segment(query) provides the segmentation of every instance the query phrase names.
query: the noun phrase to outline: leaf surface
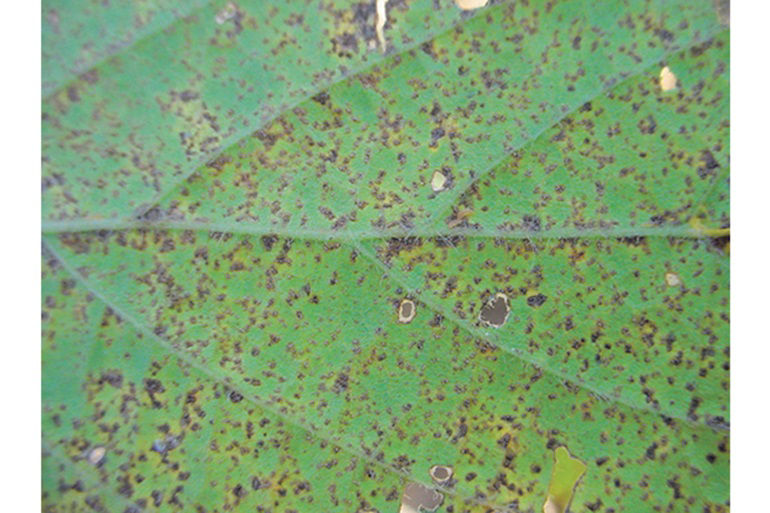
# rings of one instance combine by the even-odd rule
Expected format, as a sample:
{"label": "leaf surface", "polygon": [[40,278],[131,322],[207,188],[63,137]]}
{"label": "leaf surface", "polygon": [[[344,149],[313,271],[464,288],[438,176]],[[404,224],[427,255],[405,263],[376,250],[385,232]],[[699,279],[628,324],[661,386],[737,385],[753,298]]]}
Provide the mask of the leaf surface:
{"label": "leaf surface", "polygon": [[[404,486],[411,481],[432,486],[429,469],[436,464],[453,468],[440,511],[541,511],[550,490],[566,490],[552,482],[555,449],[563,447],[586,467],[570,498],[572,511],[727,511],[729,502],[729,37],[721,7],[710,2],[627,2],[602,5],[577,0],[568,2],[499,3],[465,14],[449,2],[389,2],[385,56],[376,44],[374,2],[149,4],[145,22],[120,32],[128,7],[108,8],[92,19],[87,11],[49,3],[75,41],[61,47],[44,15],[44,74],[52,76],[43,107],[43,508],[52,511],[366,511],[398,511]],[[496,297],[504,297],[507,316],[500,328],[483,321],[480,311]],[[677,88],[663,92],[658,76],[665,65],[677,76]],[[404,299],[416,305],[413,318],[398,318]],[[106,30],[115,38],[88,44]]]}

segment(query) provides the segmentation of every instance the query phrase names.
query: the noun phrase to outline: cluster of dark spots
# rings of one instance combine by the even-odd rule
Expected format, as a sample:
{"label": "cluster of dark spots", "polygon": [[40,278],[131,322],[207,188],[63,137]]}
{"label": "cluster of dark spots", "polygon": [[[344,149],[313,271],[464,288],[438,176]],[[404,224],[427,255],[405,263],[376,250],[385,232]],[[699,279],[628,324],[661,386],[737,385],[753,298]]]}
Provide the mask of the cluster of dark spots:
{"label": "cluster of dark spots", "polygon": [[684,497],[681,493],[681,486],[677,479],[669,479],[666,483],[668,486],[672,488],[673,492],[673,498],[676,499],[680,499]]}
{"label": "cluster of dark spots", "polygon": [[428,324],[432,327],[439,327],[443,320],[443,316],[442,315],[437,313],[434,316],[429,322]]}
{"label": "cluster of dark spots", "polygon": [[602,500],[597,498],[596,502],[590,503],[585,503],[586,508],[590,511],[599,511],[599,510],[603,504]]}
{"label": "cluster of dark spots", "polygon": [[343,32],[343,33],[335,36],[331,39],[332,47],[334,52],[338,57],[347,58],[351,58],[358,53],[358,39],[355,34],[348,32]]}
{"label": "cluster of dark spots", "polygon": [[115,388],[121,388],[123,381],[123,376],[121,372],[117,370],[109,370],[104,372],[103,372],[99,380],[99,384],[108,383]]}
{"label": "cluster of dark spots", "polygon": [[181,437],[176,436],[168,434],[165,438],[161,439],[156,439],[151,446],[151,450],[160,454],[164,454],[178,447],[181,443]]}
{"label": "cluster of dark spots", "polygon": [[186,103],[199,98],[199,93],[189,90],[185,90],[178,93],[172,91],[172,97],[177,96],[181,101]]}
{"label": "cluster of dark spots", "polygon": [[165,388],[159,380],[155,379],[145,379],[144,382],[145,389],[150,397],[154,408],[161,408],[161,403],[155,398],[156,394],[160,394],[164,392]]}
{"label": "cluster of dark spots", "polygon": [[466,239],[465,236],[457,235],[452,235],[450,236],[440,236],[433,239],[434,244],[439,248],[452,247],[454,248],[464,244]]}
{"label": "cluster of dark spots", "polygon": [[326,105],[330,98],[330,97],[328,93],[329,92],[323,91],[312,97],[312,100],[321,105]]}
{"label": "cluster of dark spots", "polygon": [[730,429],[730,424],[724,417],[720,416],[716,416],[706,415],[706,424],[713,429],[718,430],[722,430],[726,431]]}
{"label": "cluster of dark spots", "polygon": [[232,390],[228,395],[230,401],[234,403],[238,403],[244,399],[243,395],[239,392],[235,390]]}
{"label": "cluster of dark spots", "polygon": [[241,485],[242,484],[238,484],[233,488],[232,492],[233,494],[236,498],[240,499],[246,496],[247,492],[246,488]]}
{"label": "cluster of dark spots", "polygon": [[342,372],[338,374],[332,387],[333,392],[337,394],[343,392],[348,389],[349,383],[349,377],[347,373]]}
{"label": "cluster of dark spots", "polygon": [[645,454],[646,458],[651,459],[649,460],[654,460],[655,458],[656,449],[658,448],[658,444],[654,442],[646,449]]}
{"label": "cluster of dark spots", "polygon": [[712,237],[708,238],[710,246],[724,253],[725,249],[726,249],[730,242],[730,235],[716,237]]}
{"label": "cluster of dark spots", "polygon": [[522,219],[522,225],[525,230],[533,232],[537,232],[541,230],[541,220],[539,216],[531,215],[525,215]]}
{"label": "cluster of dark spots", "polygon": [[376,7],[375,2],[359,2],[352,5],[353,15],[353,22],[356,26],[358,31],[366,41],[372,41],[376,39],[375,21],[376,15]]}
{"label": "cluster of dark spots", "polygon": [[637,247],[647,244],[647,238],[644,236],[633,236],[629,237],[619,237],[620,242],[630,246]]}
{"label": "cluster of dark spots", "polygon": [[260,240],[262,244],[266,251],[271,251],[274,245],[278,240],[278,236],[274,235],[263,235]]}
{"label": "cluster of dark spots", "polygon": [[716,176],[716,171],[720,166],[714,157],[710,150],[703,150],[701,153],[701,159],[702,165],[697,168],[698,175],[701,179],[705,179],[711,176]]}
{"label": "cluster of dark spots", "polygon": [[645,118],[639,121],[637,125],[639,130],[642,134],[649,135],[654,134],[658,125],[652,115],[650,115]]}
{"label": "cluster of dark spots", "polygon": [[528,306],[533,307],[537,307],[541,306],[546,302],[547,298],[544,294],[538,292],[538,294],[527,297],[527,302]]}
{"label": "cluster of dark spots", "polygon": [[215,158],[207,163],[207,167],[212,168],[219,172],[223,171],[224,167],[234,159],[228,155],[224,154],[220,154]]}
{"label": "cluster of dark spots", "polygon": [[387,240],[387,245],[384,252],[384,259],[387,263],[394,257],[398,257],[401,251],[409,251],[422,246],[424,240],[420,237],[404,237],[402,238],[391,238]]}

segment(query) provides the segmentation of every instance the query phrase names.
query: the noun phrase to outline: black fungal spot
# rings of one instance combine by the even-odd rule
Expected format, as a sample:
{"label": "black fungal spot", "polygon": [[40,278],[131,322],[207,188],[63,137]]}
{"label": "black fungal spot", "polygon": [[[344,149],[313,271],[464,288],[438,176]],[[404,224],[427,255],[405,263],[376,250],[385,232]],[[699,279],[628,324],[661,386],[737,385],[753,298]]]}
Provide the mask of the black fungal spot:
{"label": "black fungal spot", "polygon": [[527,302],[528,306],[533,307],[537,307],[541,306],[546,302],[547,298],[544,294],[538,293],[538,294],[527,297]]}
{"label": "black fungal spot", "polygon": [[526,215],[522,217],[523,224],[523,228],[528,231],[537,232],[541,230],[541,221],[539,217],[534,215]]}
{"label": "black fungal spot", "polygon": [[345,391],[348,387],[349,377],[346,373],[340,373],[336,378],[334,384],[332,388],[333,391],[338,394]]}
{"label": "black fungal spot", "polygon": [[234,403],[238,403],[243,400],[243,395],[237,391],[231,391],[229,395],[229,400]]}
{"label": "black fungal spot", "polygon": [[714,248],[724,252],[726,248],[730,242],[730,235],[726,235],[728,236],[714,237],[709,238],[709,244]]}
{"label": "black fungal spot", "polygon": [[326,105],[326,104],[330,97],[328,93],[324,91],[322,91],[322,92],[312,97],[312,100],[322,105]]}
{"label": "black fungal spot", "polygon": [[261,240],[262,244],[266,251],[271,251],[274,245],[278,240],[278,237],[275,235],[265,235],[263,236],[262,236],[260,240]]}

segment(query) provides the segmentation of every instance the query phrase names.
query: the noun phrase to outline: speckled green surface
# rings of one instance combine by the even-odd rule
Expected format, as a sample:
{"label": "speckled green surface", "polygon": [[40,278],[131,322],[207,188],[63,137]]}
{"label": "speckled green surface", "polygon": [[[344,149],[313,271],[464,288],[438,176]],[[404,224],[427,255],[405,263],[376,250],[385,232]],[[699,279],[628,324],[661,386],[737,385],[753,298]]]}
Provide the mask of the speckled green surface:
{"label": "speckled green surface", "polygon": [[[729,510],[729,33],[722,3],[705,2],[501,2],[464,14],[450,1],[389,1],[388,52],[381,54],[374,31],[374,2],[259,2],[139,3],[126,6],[45,1],[43,8],[43,511],[119,511],[397,512],[406,482],[430,484],[429,467],[451,465],[454,478],[443,487],[442,512],[543,511],[558,446],[587,465],[572,496],[571,511],[716,512]],[[505,294],[511,313],[499,329],[478,321],[481,307],[497,294]],[[678,88],[662,92],[657,77],[665,64],[677,75]],[[415,302],[415,318],[401,324],[397,309],[404,298]],[[444,191],[430,188],[436,170],[448,177]]]}

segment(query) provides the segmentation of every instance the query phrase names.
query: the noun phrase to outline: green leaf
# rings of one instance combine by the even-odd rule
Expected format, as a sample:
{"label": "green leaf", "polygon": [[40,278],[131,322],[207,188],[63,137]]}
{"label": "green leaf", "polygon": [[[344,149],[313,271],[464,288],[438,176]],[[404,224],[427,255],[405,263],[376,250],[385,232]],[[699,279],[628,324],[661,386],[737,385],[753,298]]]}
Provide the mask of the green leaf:
{"label": "green leaf", "polygon": [[[377,42],[375,2],[149,2],[125,5],[47,2],[43,9],[43,509],[47,511],[399,511],[405,487],[412,481],[439,490],[442,511],[728,511],[729,503],[729,34],[722,2],[500,2],[464,13],[450,1],[387,2],[386,53]],[[659,78],[665,66],[676,76],[676,88],[663,91]],[[432,466],[451,467],[451,480],[436,480]]]}

